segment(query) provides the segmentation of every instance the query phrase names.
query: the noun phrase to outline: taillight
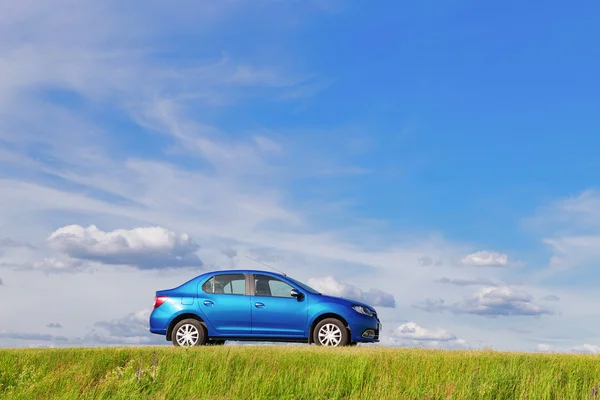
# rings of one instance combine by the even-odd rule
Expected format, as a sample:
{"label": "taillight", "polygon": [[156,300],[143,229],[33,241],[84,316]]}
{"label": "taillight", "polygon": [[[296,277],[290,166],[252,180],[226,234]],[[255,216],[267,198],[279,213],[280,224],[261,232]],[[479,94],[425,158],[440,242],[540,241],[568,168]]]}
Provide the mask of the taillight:
{"label": "taillight", "polygon": [[156,296],[155,299],[154,308],[156,308],[158,307],[165,302],[168,298],[167,296]]}

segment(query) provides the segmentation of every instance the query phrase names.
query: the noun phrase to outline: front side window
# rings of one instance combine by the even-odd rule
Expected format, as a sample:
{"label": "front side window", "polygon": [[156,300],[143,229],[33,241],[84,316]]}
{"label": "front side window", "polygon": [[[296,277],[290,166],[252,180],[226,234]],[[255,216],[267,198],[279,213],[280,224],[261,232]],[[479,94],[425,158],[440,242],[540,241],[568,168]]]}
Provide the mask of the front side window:
{"label": "front side window", "polygon": [[224,294],[245,295],[245,274],[222,274],[220,275],[215,275],[203,284],[202,289],[205,293]]}
{"label": "front side window", "polygon": [[283,281],[274,277],[265,275],[254,275],[255,287],[255,292],[256,296],[282,297],[291,298],[291,291],[294,287]]}

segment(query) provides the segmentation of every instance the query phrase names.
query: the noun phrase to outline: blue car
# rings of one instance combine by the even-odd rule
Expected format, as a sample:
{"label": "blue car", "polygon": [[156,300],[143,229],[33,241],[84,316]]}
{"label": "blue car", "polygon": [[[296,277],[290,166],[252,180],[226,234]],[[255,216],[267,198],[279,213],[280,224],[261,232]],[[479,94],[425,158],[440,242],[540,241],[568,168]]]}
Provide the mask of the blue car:
{"label": "blue car", "polygon": [[227,340],[245,341],[300,342],[322,346],[339,346],[354,345],[360,342],[371,343],[379,341],[380,322],[374,307],[352,300],[324,295],[306,285],[283,274],[254,270],[222,270],[202,274],[175,288],[156,292],[154,308],[150,316],[150,332],[164,336],[176,346],[195,346],[207,344],[222,344]]}

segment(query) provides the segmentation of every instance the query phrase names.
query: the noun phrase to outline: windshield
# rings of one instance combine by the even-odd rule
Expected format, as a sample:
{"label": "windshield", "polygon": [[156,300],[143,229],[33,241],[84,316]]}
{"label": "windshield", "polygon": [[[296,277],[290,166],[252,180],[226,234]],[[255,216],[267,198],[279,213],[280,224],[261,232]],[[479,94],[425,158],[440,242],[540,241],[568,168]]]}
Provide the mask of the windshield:
{"label": "windshield", "polygon": [[321,293],[307,285],[292,278],[288,277],[285,277],[294,283],[299,286],[303,289],[311,293],[316,294],[321,294]]}

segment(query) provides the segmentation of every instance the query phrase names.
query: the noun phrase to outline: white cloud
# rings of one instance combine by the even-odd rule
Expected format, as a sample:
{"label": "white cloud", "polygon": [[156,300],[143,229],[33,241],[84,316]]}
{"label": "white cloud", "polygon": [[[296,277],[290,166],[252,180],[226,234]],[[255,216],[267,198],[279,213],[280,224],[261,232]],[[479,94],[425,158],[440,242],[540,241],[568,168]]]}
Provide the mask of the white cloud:
{"label": "white cloud", "polygon": [[73,259],[94,261],[106,264],[136,266],[143,269],[165,268],[179,266],[201,266],[202,262],[195,253],[200,248],[186,233],[178,234],[161,227],[145,227],[128,230],[120,229],[109,232],[105,232],[93,225],[86,227],[71,225],[58,229],[49,236],[48,242],[51,247],[65,253]]}
{"label": "white cloud", "polygon": [[435,312],[450,311],[457,314],[472,314],[490,317],[505,316],[539,316],[545,314],[553,314],[554,312],[548,308],[540,305],[534,302],[533,296],[523,291],[513,289],[506,286],[499,287],[486,287],[482,288],[473,294],[464,298],[462,301],[447,306],[442,299],[434,301],[428,299],[424,302],[415,304],[416,307],[429,312]]}
{"label": "white cloud", "polygon": [[348,298],[366,303],[373,306],[388,307],[395,307],[396,302],[393,295],[382,291],[378,289],[371,289],[368,291],[364,291],[357,287],[344,282],[341,282],[331,276],[327,276],[325,277],[308,279],[308,285],[321,292],[328,295]]}
{"label": "white cloud", "polygon": [[50,323],[46,325],[47,328],[56,329],[61,329],[64,327],[59,323]]}
{"label": "white cloud", "polygon": [[470,254],[461,259],[461,264],[465,266],[480,267],[499,267],[504,268],[510,266],[508,256],[505,254],[497,252],[484,251],[480,251],[475,253]]}

